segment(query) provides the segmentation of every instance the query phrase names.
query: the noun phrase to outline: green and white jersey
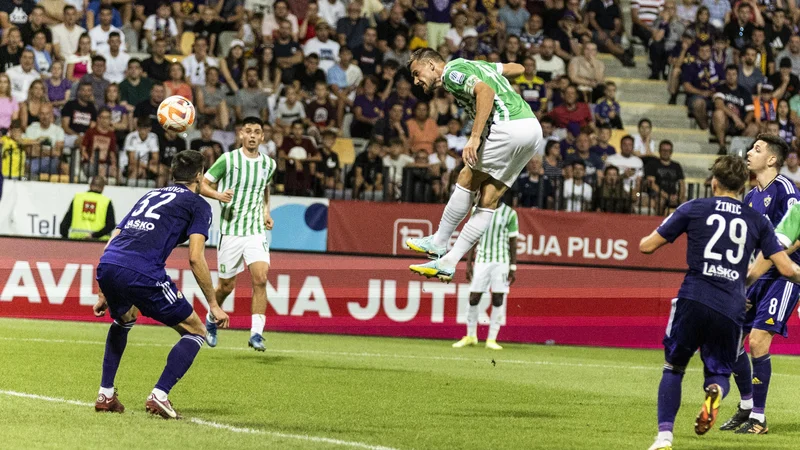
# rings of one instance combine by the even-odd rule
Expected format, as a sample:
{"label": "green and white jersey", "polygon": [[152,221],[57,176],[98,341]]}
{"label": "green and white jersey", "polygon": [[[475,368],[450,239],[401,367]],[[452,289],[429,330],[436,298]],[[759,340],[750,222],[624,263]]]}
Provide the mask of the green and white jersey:
{"label": "green and white jersey", "polygon": [[266,230],[263,221],[264,208],[263,203],[265,193],[276,169],[276,162],[269,157],[260,153],[257,158],[250,158],[245,155],[242,148],[221,155],[204,176],[212,183],[218,183],[218,191],[223,192],[229,189],[233,189],[234,193],[232,201],[228,203],[221,203],[221,216],[220,231],[222,235],[241,236],[247,236],[263,234]]}
{"label": "green and white jersey", "polygon": [[791,247],[793,243],[797,241],[800,236],[800,203],[794,203],[774,230],[778,239],[785,249]]}
{"label": "green and white jersey", "polygon": [[459,105],[465,108],[470,118],[474,120],[476,100],[474,89],[478,82],[484,82],[495,91],[493,115],[489,115],[489,120],[495,123],[527,118],[536,118],[527,102],[523,100],[521,96],[515,92],[507,78],[502,75],[502,64],[467,60],[459,58],[451,61],[445,65],[442,75],[442,82],[445,90],[453,94]]}
{"label": "green and white jersey", "polygon": [[518,236],[519,232],[518,219],[517,213],[510,207],[505,204],[501,203],[495,212],[488,228],[481,238],[477,246],[475,262],[482,263],[501,263],[510,264],[509,245],[509,239]]}

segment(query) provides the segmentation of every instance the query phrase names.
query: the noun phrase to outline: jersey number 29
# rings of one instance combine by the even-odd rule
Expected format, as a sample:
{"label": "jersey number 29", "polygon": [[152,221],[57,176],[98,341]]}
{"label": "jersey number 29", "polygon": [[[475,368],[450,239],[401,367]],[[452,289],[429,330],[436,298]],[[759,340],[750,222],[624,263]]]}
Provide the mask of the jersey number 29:
{"label": "jersey number 29", "polygon": [[744,247],[746,242],[747,230],[747,224],[742,218],[735,218],[731,221],[729,227],[725,218],[718,214],[713,214],[707,218],[706,224],[713,227],[716,223],[717,228],[705,247],[704,254],[704,259],[718,261],[722,260],[722,254],[713,251],[714,246],[722,236],[727,228],[730,241],[739,246],[735,253],[730,249],[725,251],[725,258],[732,264],[738,264],[742,259],[744,255]]}

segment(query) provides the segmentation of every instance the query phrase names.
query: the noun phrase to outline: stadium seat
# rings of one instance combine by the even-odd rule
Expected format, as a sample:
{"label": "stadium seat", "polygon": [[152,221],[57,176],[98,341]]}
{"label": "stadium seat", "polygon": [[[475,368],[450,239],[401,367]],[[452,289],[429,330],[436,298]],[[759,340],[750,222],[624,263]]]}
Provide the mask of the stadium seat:
{"label": "stadium seat", "polygon": [[188,55],[192,53],[192,48],[195,40],[195,36],[194,32],[189,31],[185,31],[181,36],[180,45],[180,49],[183,55]]}
{"label": "stadium seat", "polygon": [[336,141],[332,149],[339,157],[340,163],[342,166],[346,165],[350,165],[354,162],[356,153],[355,151],[354,140],[349,138],[340,138],[336,140]]}

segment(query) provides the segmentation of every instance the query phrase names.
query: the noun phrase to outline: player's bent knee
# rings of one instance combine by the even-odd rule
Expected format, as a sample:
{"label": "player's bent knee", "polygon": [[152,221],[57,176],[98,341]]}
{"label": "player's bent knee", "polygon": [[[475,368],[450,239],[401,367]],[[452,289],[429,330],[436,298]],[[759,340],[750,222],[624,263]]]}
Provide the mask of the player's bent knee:
{"label": "player's bent knee", "polygon": [[478,292],[472,292],[469,299],[469,303],[471,306],[475,306],[479,304],[483,294]]}
{"label": "player's bent knee", "polygon": [[499,307],[503,305],[505,294],[499,293],[493,293],[492,296],[492,305],[495,307]]}

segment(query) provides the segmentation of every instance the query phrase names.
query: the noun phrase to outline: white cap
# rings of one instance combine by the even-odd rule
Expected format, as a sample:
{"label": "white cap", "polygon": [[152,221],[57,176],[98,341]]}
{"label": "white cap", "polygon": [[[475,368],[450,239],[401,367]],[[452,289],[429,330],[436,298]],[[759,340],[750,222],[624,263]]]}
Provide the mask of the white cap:
{"label": "white cap", "polygon": [[243,41],[238,39],[235,39],[231,41],[230,45],[230,49],[232,49],[237,46],[239,46],[243,48],[245,47],[245,45]]}
{"label": "white cap", "polygon": [[478,37],[478,35],[477,31],[473,28],[468,28],[464,30],[462,38],[473,37]]}

